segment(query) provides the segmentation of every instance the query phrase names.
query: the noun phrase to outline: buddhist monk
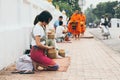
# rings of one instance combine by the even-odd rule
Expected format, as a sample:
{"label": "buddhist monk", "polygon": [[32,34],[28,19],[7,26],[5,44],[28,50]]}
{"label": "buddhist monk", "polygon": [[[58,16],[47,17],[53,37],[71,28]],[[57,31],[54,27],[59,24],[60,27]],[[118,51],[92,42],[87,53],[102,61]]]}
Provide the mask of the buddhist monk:
{"label": "buddhist monk", "polygon": [[86,22],[86,16],[82,13],[84,12],[80,12],[80,34],[84,35],[84,33],[86,29],[86,24],[85,26]]}
{"label": "buddhist monk", "polygon": [[77,39],[81,38],[80,37],[80,30],[81,32],[80,27],[80,15],[78,10],[76,10],[72,15],[68,24],[68,32],[72,33],[74,38]]}

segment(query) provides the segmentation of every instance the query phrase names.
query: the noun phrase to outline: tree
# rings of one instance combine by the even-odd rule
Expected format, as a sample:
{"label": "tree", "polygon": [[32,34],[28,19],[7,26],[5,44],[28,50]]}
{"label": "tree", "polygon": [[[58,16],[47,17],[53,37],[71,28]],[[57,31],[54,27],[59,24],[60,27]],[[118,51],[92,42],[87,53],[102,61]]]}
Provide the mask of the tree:
{"label": "tree", "polygon": [[95,9],[93,9],[93,13],[97,16],[98,19],[100,19],[102,15],[108,14],[110,18],[113,17],[114,17],[115,13],[114,7],[118,4],[118,1],[109,2],[111,1],[107,2],[102,2],[97,5]]}
{"label": "tree", "polygon": [[60,9],[60,11],[65,10],[66,12],[66,14],[69,18],[75,10],[81,10],[78,4],[78,0],[53,0],[53,4],[54,6],[58,5]]}
{"label": "tree", "polygon": [[85,12],[86,18],[87,16],[87,21],[86,22],[88,26],[89,24],[90,23],[94,23],[94,22],[96,19],[96,17],[93,13],[93,6],[91,4],[89,9],[88,7],[87,10]]}
{"label": "tree", "polygon": [[120,18],[120,1],[117,6],[114,7],[115,13],[114,17],[119,18]]}

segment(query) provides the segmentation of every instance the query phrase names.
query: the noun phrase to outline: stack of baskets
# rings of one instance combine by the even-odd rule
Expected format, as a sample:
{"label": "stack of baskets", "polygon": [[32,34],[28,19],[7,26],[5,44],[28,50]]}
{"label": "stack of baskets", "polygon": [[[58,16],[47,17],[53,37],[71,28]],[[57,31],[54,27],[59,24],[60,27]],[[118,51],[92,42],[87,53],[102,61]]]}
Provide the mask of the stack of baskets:
{"label": "stack of baskets", "polygon": [[[48,33],[47,32],[48,38],[46,42],[47,45],[50,46],[55,46],[55,41],[54,43],[55,35],[55,30],[54,29],[50,29]],[[47,56],[52,59],[54,59],[58,56],[56,56],[57,52],[56,49],[51,49],[47,51]]]}
{"label": "stack of baskets", "polygon": [[[56,50],[56,47],[55,49],[51,49],[47,51],[47,56],[52,59],[58,58],[57,57],[57,55],[59,55],[63,57],[65,57],[65,50],[63,49]],[[46,45],[51,46],[55,46],[55,31],[51,29],[48,33],[48,39],[46,41]]]}
{"label": "stack of baskets", "polygon": [[48,33],[48,39],[55,39],[55,30],[54,29],[50,29],[50,31]]}

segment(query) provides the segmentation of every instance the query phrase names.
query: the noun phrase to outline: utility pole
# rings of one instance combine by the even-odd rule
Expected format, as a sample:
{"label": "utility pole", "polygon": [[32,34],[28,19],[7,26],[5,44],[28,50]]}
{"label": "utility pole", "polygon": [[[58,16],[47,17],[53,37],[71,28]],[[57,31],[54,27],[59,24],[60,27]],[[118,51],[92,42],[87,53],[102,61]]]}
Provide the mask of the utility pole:
{"label": "utility pole", "polygon": [[85,0],[79,0],[79,2],[78,3],[81,9],[81,11],[83,11],[83,7],[85,4]]}

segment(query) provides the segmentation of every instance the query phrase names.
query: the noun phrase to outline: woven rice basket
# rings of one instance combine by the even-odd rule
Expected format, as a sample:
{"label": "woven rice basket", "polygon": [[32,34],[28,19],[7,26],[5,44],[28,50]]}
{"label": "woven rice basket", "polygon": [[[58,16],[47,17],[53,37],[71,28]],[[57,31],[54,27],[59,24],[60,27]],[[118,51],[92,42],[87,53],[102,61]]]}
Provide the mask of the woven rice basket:
{"label": "woven rice basket", "polygon": [[57,51],[55,49],[51,49],[49,50],[48,51],[47,56],[52,59],[54,59],[58,56],[56,56]]}
{"label": "woven rice basket", "polygon": [[59,49],[58,54],[63,57],[65,57],[65,50],[63,49]]}

